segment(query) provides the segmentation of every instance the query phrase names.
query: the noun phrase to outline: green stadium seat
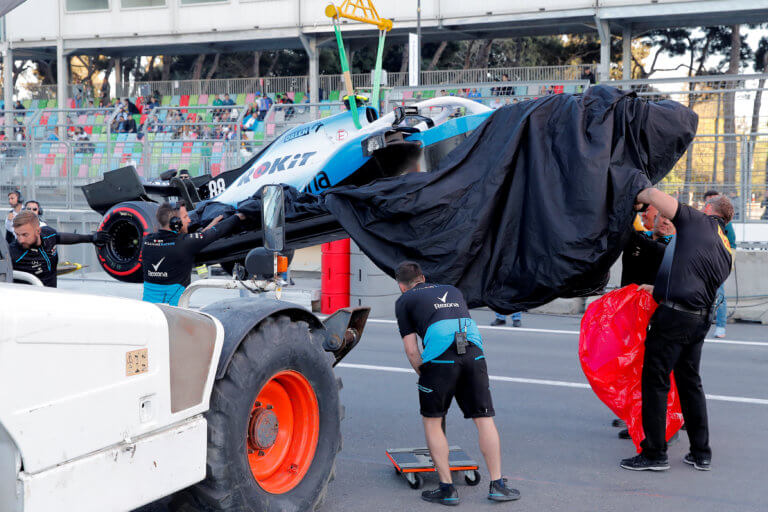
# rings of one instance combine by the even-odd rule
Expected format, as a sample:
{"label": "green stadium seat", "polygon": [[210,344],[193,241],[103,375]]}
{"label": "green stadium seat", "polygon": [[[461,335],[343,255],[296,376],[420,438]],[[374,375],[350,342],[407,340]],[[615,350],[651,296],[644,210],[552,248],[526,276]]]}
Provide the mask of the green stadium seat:
{"label": "green stadium seat", "polygon": [[171,102],[171,97],[169,96],[163,96],[161,100],[161,106],[169,106]]}
{"label": "green stadium seat", "polygon": [[305,96],[304,92],[296,92],[293,99],[294,103],[300,103],[304,100],[304,96]]}
{"label": "green stadium seat", "polygon": [[246,101],[246,95],[245,93],[236,94],[235,103],[237,105],[244,105]]}
{"label": "green stadium seat", "polygon": [[197,95],[190,95],[189,98],[188,105],[193,106],[199,105],[198,104],[198,100],[199,96]]}
{"label": "green stadium seat", "polygon": [[340,91],[336,90],[332,91],[330,91],[329,98],[330,101],[339,101],[340,97]]}
{"label": "green stadium seat", "polygon": [[25,108],[26,109],[30,109],[31,107],[31,100],[24,100],[23,99],[22,104]]}

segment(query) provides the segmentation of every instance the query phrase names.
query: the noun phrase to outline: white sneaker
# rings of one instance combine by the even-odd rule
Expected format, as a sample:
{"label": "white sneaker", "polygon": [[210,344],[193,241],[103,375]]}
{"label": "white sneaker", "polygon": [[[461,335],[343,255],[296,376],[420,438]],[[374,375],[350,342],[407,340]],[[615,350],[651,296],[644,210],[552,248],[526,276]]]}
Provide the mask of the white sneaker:
{"label": "white sneaker", "polygon": [[726,334],[726,331],[724,327],[716,327],[715,332],[714,334],[715,338],[724,338]]}

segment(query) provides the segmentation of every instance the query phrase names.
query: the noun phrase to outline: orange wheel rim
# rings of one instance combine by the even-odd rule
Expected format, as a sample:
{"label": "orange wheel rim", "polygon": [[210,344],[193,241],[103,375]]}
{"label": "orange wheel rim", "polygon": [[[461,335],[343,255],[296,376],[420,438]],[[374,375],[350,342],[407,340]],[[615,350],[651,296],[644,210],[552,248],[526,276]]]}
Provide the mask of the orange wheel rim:
{"label": "orange wheel rim", "polygon": [[295,371],[287,370],[274,374],[259,392],[253,404],[249,421],[246,446],[249,465],[254,478],[262,489],[273,494],[282,494],[291,490],[299,484],[306,474],[313,460],[319,437],[319,407],[315,393],[309,381],[301,374]]}

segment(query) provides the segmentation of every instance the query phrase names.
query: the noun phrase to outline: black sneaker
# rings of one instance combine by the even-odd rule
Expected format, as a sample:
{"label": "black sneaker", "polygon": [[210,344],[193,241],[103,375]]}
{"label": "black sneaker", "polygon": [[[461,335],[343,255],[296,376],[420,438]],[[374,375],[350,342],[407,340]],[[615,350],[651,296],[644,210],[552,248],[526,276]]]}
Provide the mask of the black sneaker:
{"label": "black sneaker", "polygon": [[623,439],[631,439],[628,429],[623,429],[618,432],[618,438]]}
{"label": "black sneaker", "polygon": [[618,418],[617,418],[612,421],[612,427],[619,428],[626,428],[626,423],[622,420]]}
{"label": "black sneaker", "polygon": [[520,320],[513,320],[513,327],[521,327],[522,325],[522,321]]}
{"label": "black sneaker", "polygon": [[668,470],[670,466],[667,459],[650,460],[641,454],[630,458],[624,459],[620,462],[620,467],[630,470],[639,471],[647,470],[654,471],[661,471]]}
{"label": "black sneaker", "polygon": [[521,495],[519,491],[506,486],[506,478],[500,483],[492,481],[489,486],[489,491],[488,498],[489,500],[501,502],[506,501],[512,501],[520,499]]}
{"label": "black sneaker", "polygon": [[492,326],[499,326],[506,325],[506,320],[505,320],[497,318],[489,325]]}
{"label": "black sneaker", "polygon": [[454,486],[446,490],[442,490],[441,487],[431,491],[423,491],[421,496],[423,500],[434,503],[450,506],[456,506],[460,504],[460,500],[457,491]]}
{"label": "black sneaker", "polygon": [[705,471],[711,471],[711,458],[704,456],[700,457],[696,457],[689,452],[683,459],[685,463],[693,466],[696,470]]}

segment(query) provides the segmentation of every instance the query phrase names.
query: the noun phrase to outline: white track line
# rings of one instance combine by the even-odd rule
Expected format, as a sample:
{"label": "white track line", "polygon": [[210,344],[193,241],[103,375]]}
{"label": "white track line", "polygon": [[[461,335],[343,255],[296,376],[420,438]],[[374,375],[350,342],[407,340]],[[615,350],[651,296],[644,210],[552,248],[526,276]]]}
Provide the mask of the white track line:
{"label": "white track line", "polygon": [[[585,389],[592,389],[589,385],[585,383],[554,380],[520,378],[490,375],[489,379],[493,381],[497,381],[527,384],[574,388]],[[387,372],[396,373],[415,373],[414,370],[407,368],[349,363],[340,363],[336,366],[345,368]],[[714,395],[706,394],[708,400],[763,405],[768,405],[768,399],[764,399],[745,397],[718,395]]]}
{"label": "white track line", "polygon": [[[529,333],[552,334],[575,335],[579,335],[579,331],[573,330],[561,330],[534,328],[527,328],[521,327],[515,328],[495,326],[488,326],[478,325],[479,329],[505,331],[511,334],[526,332]],[[705,342],[713,344],[728,345],[759,346],[768,347],[768,342],[737,340],[711,339],[707,338]],[[378,319],[369,319],[367,323],[396,324],[396,320]]]}

